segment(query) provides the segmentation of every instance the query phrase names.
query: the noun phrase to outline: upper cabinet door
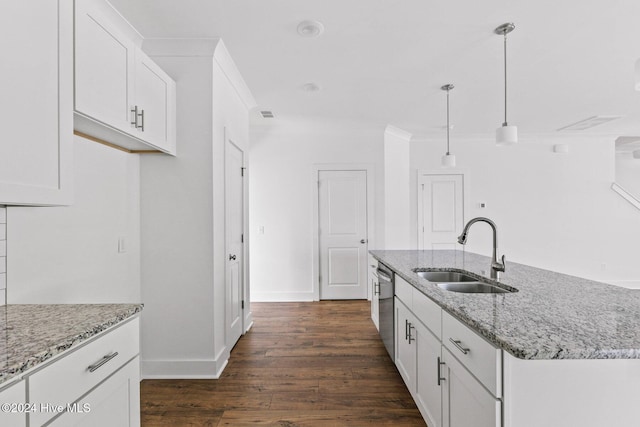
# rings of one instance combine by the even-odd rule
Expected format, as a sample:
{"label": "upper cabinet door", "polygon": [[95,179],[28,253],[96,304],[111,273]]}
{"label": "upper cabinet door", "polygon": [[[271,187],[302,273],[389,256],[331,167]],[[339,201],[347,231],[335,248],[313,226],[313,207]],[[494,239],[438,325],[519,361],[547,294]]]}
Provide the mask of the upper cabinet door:
{"label": "upper cabinet door", "polygon": [[175,154],[176,150],[175,135],[175,107],[176,103],[175,96],[176,90],[174,81],[154,62],[139,49],[136,53],[135,81],[136,105],[138,109],[137,128],[141,133],[140,138],[167,152]]}
{"label": "upper cabinet door", "polygon": [[72,177],[73,123],[72,108],[73,80],[73,0],[30,0],[3,2],[0,18],[0,50],[2,57],[0,68],[0,81],[2,85],[2,95],[0,99],[0,115],[2,122],[2,136],[0,142],[0,204],[15,205],[59,205],[70,204],[72,200]]}
{"label": "upper cabinet door", "polygon": [[175,82],[139,48],[143,38],[106,0],[75,0],[75,129],[82,134],[133,152],[160,151],[175,155]]}
{"label": "upper cabinet door", "polygon": [[76,1],[75,74],[75,111],[126,133],[133,133],[133,117],[131,110],[134,106],[133,98],[135,45],[110,19],[104,2],[82,0]]}

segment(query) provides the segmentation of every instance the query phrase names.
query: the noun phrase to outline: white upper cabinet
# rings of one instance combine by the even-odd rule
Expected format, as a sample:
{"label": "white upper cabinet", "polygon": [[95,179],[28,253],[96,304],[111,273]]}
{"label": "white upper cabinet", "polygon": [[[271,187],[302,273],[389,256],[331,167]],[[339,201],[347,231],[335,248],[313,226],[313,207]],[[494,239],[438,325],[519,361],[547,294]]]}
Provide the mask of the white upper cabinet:
{"label": "white upper cabinet", "polygon": [[73,119],[72,113],[73,75],[73,0],[30,0],[3,2],[0,18],[0,50],[2,57],[0,72],[2,91],[0,98],[0,116],[2,120],[2,141],[0,145],[0,204],[15,205],[63,205],[72,203],[72,181]]}
{"label": "white upper cabinet", "polygon": [[175,82],[140,49],[141,37],[113,8],[109,3],[103,0],[76,0],[75,41],[75,129],[84,134],[132,151],[158,150],[171,154],[176,154],[175,135]]}
{"label": "white upper cabinet", "polygon": [[143,52],[138,48],[136,55],[135,79],[137,115],[137,129],[142,132],[140,137],[167,152],[175,154],[176,150],[175,133],[175,107],[176,103],[175,84],[171,78],[154,62]]}
{"label": "white upper cabinet", "polygon": [[127,35],[111,23],[104,9],[99,7],[99,3],[91,1],[76,1],[75,40],[75,111],[124,132],[130,132],[132,128],[130,107],[133,103],[132,95],[133,91],[135,44]]}

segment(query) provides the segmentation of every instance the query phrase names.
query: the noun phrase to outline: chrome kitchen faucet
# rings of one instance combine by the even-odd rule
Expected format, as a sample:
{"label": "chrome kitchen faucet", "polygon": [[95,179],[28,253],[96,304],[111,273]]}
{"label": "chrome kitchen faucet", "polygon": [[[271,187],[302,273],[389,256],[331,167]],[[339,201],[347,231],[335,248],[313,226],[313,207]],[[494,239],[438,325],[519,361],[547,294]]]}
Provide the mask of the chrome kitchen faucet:
{"label": "chrome kitchen faucet", "polygon": [[505,257],[503,254],[499,263],[497,257],[497,228],[495,223],[491,220],[485,217],[477,217],[470,220],[465,226],[462,233],[458,238],[458,243],[464,245],[466,244],[468,232],[471,225],[477,222],[486,222],[492,227],[493,233],[493,251],[491,267],[491,279],[499,279],[499,272],[505,272]]}

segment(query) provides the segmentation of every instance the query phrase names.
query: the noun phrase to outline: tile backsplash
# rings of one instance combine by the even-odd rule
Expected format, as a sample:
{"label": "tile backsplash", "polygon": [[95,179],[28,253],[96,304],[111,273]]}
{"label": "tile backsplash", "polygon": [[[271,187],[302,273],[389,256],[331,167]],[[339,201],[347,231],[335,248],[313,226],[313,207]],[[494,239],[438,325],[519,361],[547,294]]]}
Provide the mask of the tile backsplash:
{"label": "tile backsplash", "polygon": [[6,206],[0,206],[0,305],[5,305],[6,301]]}

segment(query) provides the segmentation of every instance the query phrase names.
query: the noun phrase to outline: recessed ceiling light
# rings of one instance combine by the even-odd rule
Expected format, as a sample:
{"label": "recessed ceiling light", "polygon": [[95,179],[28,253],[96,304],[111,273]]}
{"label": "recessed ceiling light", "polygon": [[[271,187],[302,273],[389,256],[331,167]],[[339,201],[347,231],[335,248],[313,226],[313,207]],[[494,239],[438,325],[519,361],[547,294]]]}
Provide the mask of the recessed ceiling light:
{"label": "recessed ceiling light", "polygon": [[324,27],[322,23],[318,21],[306,20],[299,23],[297,30],[298,34],[304,37],[313,38],[320,36],[324,31]]}
{"label": "recessed ceiling light", "polygon": [[312,93],[319,92],[321,88],[320,87],[318,84],[311,82],[309,83],[307,83],[302,86],[302,90],[308,93]]}
{"label": "recessed ceiling light", "polygon": [[621,118],[623,116],[593,116],[588,118],[561,128],[557,129],[559,131],[579,131],[588,129],[608,122],[614,120]]}

